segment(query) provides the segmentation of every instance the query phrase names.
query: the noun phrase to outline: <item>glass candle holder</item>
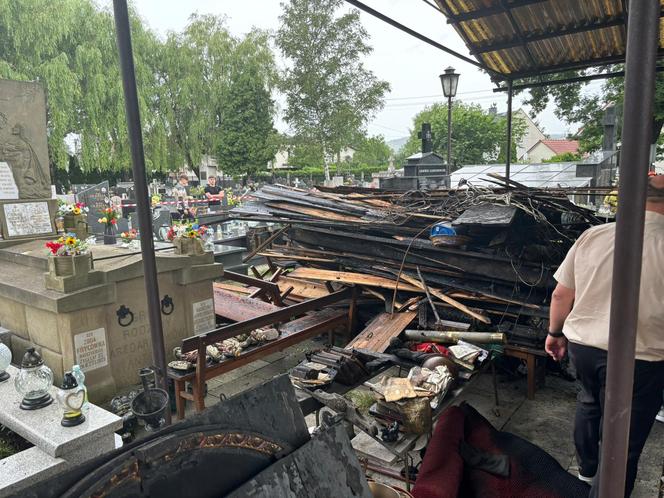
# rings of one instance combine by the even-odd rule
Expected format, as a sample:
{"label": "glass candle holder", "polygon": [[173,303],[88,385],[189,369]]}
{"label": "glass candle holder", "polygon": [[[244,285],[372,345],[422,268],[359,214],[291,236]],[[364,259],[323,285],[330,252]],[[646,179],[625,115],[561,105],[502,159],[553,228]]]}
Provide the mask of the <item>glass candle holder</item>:
{"label": "glass candle holder", "polygon": [[5,371],[9,366],[11,362],[12,356],[11,350],[3,343],[0,342],[0,382],[6,381],[10,377],[9,373]]}
{"label": "glass candle holder", "polygon": [[53,375],[51,370],[44,364],[43,360],[35,348],[28,348],[22,360],[20,369],[14,381],[17,392],[23,396],[20,406],[21,409],[30,410],[39,409],[49,405],[54,401],[48,391],[53,382]]}
{"label": "glass candle holder", "polygon": [[65,427],[71,427],[79,425],[85,421],[85,417],[82,412],[82,408],[85,402],[85,388],[79,385],[72,372],[66,372],[64,376],[62,384],[56,395],[58,403],[63,411],[63,417],[60,424]]}

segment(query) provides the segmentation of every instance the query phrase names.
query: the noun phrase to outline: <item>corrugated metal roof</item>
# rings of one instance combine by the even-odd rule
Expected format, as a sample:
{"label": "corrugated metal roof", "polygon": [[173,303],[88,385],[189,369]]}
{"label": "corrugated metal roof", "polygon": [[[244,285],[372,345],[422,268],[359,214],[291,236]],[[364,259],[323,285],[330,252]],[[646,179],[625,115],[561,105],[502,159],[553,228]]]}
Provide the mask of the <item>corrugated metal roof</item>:
{"label": "corrugated metal roof", "polygon": [[[540,188],[583,187],[590,185],[591,177],[576,177],[576,163],[566,163],[518,164],[511,165],[510,179],[529,187]],[[456,188],[462,179],[467,181],[476,186],[489,186],[496,187],[496,183],[488,181],[488,174],[493,173],[503,176],[505,175],[505,164],[492,164],[490,165],[471,165],[462,167],[451,174],[451,187]]]}
{"label": "corrugated metal roof", "polygon": [[[435,0],[466,43],[471,53],[488,69],[512,78],[531,76],[624,61],[626,41],[626,19],[623,13],[623,0]],[[664,46],[664,37],[660,35],[660,52]],[[660,32],[664,35],[664,24],[660,21]]]}

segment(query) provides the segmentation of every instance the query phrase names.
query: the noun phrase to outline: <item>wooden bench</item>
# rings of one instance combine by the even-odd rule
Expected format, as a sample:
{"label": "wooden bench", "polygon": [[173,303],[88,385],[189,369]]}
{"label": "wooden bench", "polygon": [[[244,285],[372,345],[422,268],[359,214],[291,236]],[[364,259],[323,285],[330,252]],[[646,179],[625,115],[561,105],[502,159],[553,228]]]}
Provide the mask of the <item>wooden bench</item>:
{"label": "wooden bench", "polygon": [[[330,332],[337,327],[345,325],[348,331],[354,326],[357,294],[355,288],[346,288],[327,295],[282,308],[277,308],[267,313],[254,315],[245,320],[230,324],[206,333],[185,339],[182,343],[182,352],[199,351],[195,371],[184,373],[168,368],[168,375],[174,383],[178,420],[184,418],[186,400],[193,401],[198,412],[205,408],[204,397],[205,382],[263,357],[325,332]],[[206,346],[262,327],[278,325],[280,336],[277,340],[246,350],[237,357],[227,359],[218,363],[206,365]],[[347,311],[325,307],[350,299]],[[192,394],[186,391],[186,382],[192,384]]]}
{"label": "wooden bench", "polygon": [[512,345],[505,345],[503,349],[506,356],[517,358],[526,361],[527,373],[527,398],[530,400],[534,399],[535,392],[538,385],[544,386],[545,380],[547,355],[545,351],[528,347]]}

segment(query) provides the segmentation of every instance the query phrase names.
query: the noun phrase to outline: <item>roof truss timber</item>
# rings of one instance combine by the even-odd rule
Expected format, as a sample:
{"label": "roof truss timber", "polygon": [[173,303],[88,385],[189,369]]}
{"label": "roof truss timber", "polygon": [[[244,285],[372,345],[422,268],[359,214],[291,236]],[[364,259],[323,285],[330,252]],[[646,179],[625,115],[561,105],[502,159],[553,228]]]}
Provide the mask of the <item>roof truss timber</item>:
{"label": "roof truss timber", "polygon": [[[497,5],[469,12],[455,15],[452,14],[448,15],[448,23],[453,24],[482,18],[504,13],[504,5]],[[507,5],[508,8],[515,8],[544,2],[548,0],[514,0]]]}
{"label": "roof truss timber", "polygon": [[625,17],[621,16],[617,16],[589,24],[583,25],[570,26],[544,33],[527,33],[507,41],[501,43],[497,43],[483,47],[479,47],[470,51],[471,55],[497,51],[520,46],[525,44],[573,34],[616,26],[623,25],[626,21]]}

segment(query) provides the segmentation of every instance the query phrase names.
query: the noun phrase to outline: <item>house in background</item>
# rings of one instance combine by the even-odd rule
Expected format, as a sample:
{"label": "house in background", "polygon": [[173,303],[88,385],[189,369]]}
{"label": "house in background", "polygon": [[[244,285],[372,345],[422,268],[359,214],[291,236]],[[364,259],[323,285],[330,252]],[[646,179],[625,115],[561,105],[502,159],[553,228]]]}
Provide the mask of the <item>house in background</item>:
{"label": "house in background", "polygon": [[554,156],[566,153],[578,153],[579,147],[579,143],[577,140],[555,139],[541,139],[527,151],[527,159],[530,164],[540,163],[553,157]]}
{"label": "house in background", "polygon": [[[272,161],[268,162],[267,169],[270,171],[284,169],[292,169],[289,164],[290,152],[287,148],[281,148],[276,154]],[[340,156],[341,162],[351,162],[354,156],[355,149],[351,147],[347,147],[341,151]],[[333,164],[337,158],[330,157],[326,157],[327,164]]]}
{"label": "house in background", "polygon": [[[539,128],[536,122],[521,108],[513,112],[513,120],[521,120],[525,126],[524,134],[516,145],[516,157],[519,162],[528,160],[528,151],[540,141],[547,138],[543,132]],[[495,104],[489,108],[489,113],[499,116],[505,117],[507,113],[497,113],[497,108]]]}

